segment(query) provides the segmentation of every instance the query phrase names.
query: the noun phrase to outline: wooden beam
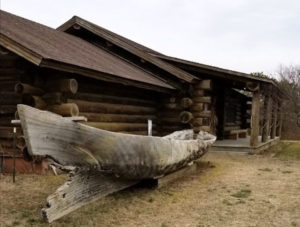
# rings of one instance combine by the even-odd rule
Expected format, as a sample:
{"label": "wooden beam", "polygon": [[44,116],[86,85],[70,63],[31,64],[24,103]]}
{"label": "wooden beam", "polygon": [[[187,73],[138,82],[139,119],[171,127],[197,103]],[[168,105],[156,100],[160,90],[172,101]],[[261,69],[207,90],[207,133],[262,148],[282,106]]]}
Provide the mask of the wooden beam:
{"label": "wooden beam", "polygon": [[278,102],[275,98],[273,101],[273,112],[272,110],[273,114],[272,121],[271,136],[271,139],[274,139],[276,136],[277,121],[278,107]]}
{"label": "wooden beam", "polygon": [[264,110],[264,117],[263,126],[264,124],[262,135],[262,142],[266,142],[267,141],[270,134],[270,127],[272,112],[272,101],[271,92],[269,89],[266,93],[265,99]]}
{"label": "wooden beam", "polygon": [[283,114],[282,109],[282,105],[279,101],[278,105],[279,103],[278,108],[278,118],[279,118],[278,122],[279,120],[278,124],[279,124],[276,131],[276,135],[277,137],[281,137],[282,126],[283,122]]}
{"label": "wooden beam", "polygon": [[260,108],[260,91],[259,89],[253,92],[252,102],[251,117],[252,119],[250,141],[250,145],[251,147],[255,147],[258,145],[259,127],[259,122],[260,116],[259,112]]}

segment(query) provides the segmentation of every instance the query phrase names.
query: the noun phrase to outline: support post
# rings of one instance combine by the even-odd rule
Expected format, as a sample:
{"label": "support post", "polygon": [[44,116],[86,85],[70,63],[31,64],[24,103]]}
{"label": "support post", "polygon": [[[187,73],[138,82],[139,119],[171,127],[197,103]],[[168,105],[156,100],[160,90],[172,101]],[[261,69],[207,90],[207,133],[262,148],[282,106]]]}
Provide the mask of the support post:
{"label": "support post", "polygon": [[277,121],[278,105],[278,101],[274,99],[273,102],[274,102],[273,105],[273,115],[272,124],[271,135],[271,139],[274,139],[276,136]]}
{"label": "support post", "polygon": [[283,120],[282,105],[281,103],[278,103],[278,112],[279,124],[277,128],[276,135],[276,136],[280,138],[281,136],[282,126]]}
{"label": "support post", "polygon": [[263,126],[264,124],[262,135],[262,142],[267,142],[270,134],[270,127],[272,112],[272,100],[270,87],[266,92],[265,102],[264,107],[264,113]]}
{"label": "support post", "polygon": [[259,127],[259,122],[260,116],[259,112],[260,108],[260,90],[258,89],[254,91],[253,92],[252,102],[251,117],[251,128],[250,145],[251,147],[255,147],[258,145]]}

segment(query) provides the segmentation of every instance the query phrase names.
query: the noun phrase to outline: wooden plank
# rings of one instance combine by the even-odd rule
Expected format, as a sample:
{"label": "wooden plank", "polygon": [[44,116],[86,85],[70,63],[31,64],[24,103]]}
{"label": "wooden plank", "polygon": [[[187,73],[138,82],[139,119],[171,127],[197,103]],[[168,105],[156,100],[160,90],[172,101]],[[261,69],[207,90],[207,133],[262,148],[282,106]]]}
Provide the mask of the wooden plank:
{"label": "wooden plank", "polygon": [[126,188],[139,182],[136,180],[129,180],[117,178],[113,176],[107,175],[103,175],[103,173],[96,171],[89,171],[85,172],[71,172],[68,181],[57,189],[54,193],[47,198],[47,206],[42,211],[43,217],[50,223],[59,218],[87,204],[97,200],[108,195]]}
{"label": "wooden plank", "polygon": [[264,118],[263,125],[264,125],[262,133],[262,142],[266,142],[267,141],[270,134],[270,128],[272,112],[272,102],[271,91],[269,90],[267,91],[266,92],[265,102],[264,109]]}
{"label": "wooden plank", "polygon": [[86,101],[78,100],[68,99],[68,102],[72,102],[78,105],[80,111],[85,112],[104,113],[123,114],[152,114],[156,112],[156,109],[152,107],[148,107],[129,105],[114,104],[106,103],[99,103]]}
{"label": "wooden plank", "polygon": [[250,140],[250,145],[251,147],[255,147],[258,145],[259,127],[260,113],[259,115],[260,109],[260,91],[259,89],[253,92],[252,103],[251,115],[252,117],[251,131]]}
{"label": "wooden plank", "polygon": [[276,137],[277,123],[278,108],[278,104],[277,100],[273,100],[273,112],[272,110],[273,114],[272,124],[271,133],[271,139],[274,139]]}
{"label": "wooden plank", "polygon": [[[153,106],[156,104],[155,101],[147,99],[138,98],[126,97],[118,95],[119,96],[107,95],[102,94],[88,93],[79,92],[73,96],[73,99],[83,100],[87,101],[105,103],[121,104],[130,105],[149,106]],[[170,98],[170,100],[169,98],[170,104],[173,99]]]}

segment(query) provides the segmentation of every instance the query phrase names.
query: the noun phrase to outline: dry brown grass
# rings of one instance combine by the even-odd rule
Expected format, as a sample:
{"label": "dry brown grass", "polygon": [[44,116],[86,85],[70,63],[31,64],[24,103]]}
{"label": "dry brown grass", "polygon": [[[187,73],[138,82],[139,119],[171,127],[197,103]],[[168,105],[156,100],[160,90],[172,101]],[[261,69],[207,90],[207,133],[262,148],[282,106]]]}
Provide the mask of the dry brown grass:
{"label": "dry brown grass", "polygon": [[[244,155],[239,155],[227,153],[211,153],[204,157],[204,160],[214,163],[216,167],[212,168],[201,174],[190,176],[184,179],[157,190],[142,188],[135,188],[116,193],[84,207],[51,224],[45,224],[41,218],[40,211],[44,204],[46,197],[59,185],[65,180],[65,176],[18,176],[16,185],[11,184],[11,176],[2,176],[0,180],[0,214],[1,226],[116,226],[254,226],[300,226],[300,162],[292,160],[282,160],[268,156]],[[271,171],[261,171],[266,168]]]}

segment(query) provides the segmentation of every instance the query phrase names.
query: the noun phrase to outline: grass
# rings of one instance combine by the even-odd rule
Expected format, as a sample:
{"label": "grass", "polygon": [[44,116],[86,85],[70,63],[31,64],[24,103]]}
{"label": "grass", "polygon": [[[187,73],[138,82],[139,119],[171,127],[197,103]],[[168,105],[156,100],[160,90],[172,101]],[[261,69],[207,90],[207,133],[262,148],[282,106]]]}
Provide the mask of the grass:
{"label": "grass", "polygon": [[[150,189],[139,187],[124,190],[108,196],[81,208],[49,225],[42,220],[41,213],[41,208],[45,206],[46,197],[55,191],[58,186],[65,182],[67,176],[51,176],[17,175],[17,181],[14,185],[10,175],[6,176],[0,175],[0,226],[49,226],[53,227],[68,226],[76,227],[83,226],[164,226],[238,226],[249,226],[249,222],[254,226],[275,226],[279,224],[283,226],[300,226],[298,217],[300,212],[299,190],[300,180],[300,168],[299,161],[287,161],[275,158],[269,155],[264,157],[241,155],[236,156],[218,153],[210,153],[205,156],[205,160],[213,162],[216,167],[207,169],[199,174],[188,176],[165,187],[157,189]],[[289,190],[282,190],[283,186]]]}
{"label": "grass", "polygon": [[251,192],[251,190],[249,189],[241,189],[241,190],[233,194],[230,195],[237,198],[248,198],[250,196]]}
{"label": "grass", "polygon": [[275,154],[274,157],[284,160],[300,160],[300,141],[292,141],[294,142],[288,141],[281,141],[278,145],[271,147],[269,151],[270,152]]}

